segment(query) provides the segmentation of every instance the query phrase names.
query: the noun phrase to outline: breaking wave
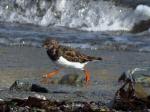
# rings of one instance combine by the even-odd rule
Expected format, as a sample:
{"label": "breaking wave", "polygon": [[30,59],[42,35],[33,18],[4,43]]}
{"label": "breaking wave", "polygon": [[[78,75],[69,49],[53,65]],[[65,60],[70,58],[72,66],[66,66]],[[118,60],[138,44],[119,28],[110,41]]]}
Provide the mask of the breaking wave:
{"label": "breaking wave", "polygon": [[[117,5],[116,0],[109,0],[105,1],[101,0],[1,0],[0,3],[0,21],[2,22],[6,22],[26,24],[31,24],[43,26],[64,26],[70,28],[75,28],[80,30],[91,31],[112,31],[121,30],[130,31],[134,25],[142,20],[145,20],[150,19],[150,8],[148,3],[143,5],[140,5],[143,3],[137,3],[136,2],[137,6],[126,6],[124,2],[124,4],[120,2]],[[124,0],[127,1],[129,0]]]}

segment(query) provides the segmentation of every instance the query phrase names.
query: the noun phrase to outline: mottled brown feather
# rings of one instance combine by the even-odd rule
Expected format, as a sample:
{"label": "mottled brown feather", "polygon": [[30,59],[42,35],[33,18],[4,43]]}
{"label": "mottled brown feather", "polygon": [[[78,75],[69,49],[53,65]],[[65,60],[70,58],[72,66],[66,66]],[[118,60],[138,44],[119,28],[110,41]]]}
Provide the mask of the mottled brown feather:
{"label": "mottled brown feather", "polygon": [[60,46],[59,49],[58,53],[59,51],[60,54],[59,55],[63,56],[65,58],[69,61],[75,62],[79,62],[82,63],[94,60],[102,60],[102,58],[98,57],[100,58],[96,57],[88,56],[84,54],[82,54],[78,51],[72,48],[64,46]]}
{"label": "mottled brown feather", "polygon": [[65,46],[59,45],[59,44],[56,40],[46,39],[43,44],[43,46],[47,49],[47,53],[50,58],[54,61],[57,61],[55,60],[59,59],[60,56],[62,56],[68,60],[68,61],[77,62],[83,63],[86,62],[94,60],[102,60],[102,58],[100,57],[96,57],[88,56],[84,54],[82,54],[76,50],[72,48]]}

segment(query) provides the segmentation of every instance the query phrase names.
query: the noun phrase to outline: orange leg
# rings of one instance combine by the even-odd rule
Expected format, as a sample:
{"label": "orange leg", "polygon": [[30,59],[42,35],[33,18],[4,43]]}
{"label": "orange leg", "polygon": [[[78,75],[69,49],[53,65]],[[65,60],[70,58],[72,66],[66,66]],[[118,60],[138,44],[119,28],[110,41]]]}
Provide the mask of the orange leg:
{"label": "orange leg", "polygon": [[43,79],[42,82],[47,83],[48,82],[48,78],[52,78],[53,76],[58,74],[60,71],[61,70],[64,68],[59,68],[61,69],[55,70],[45,75],[43,75]]}
{"label": "orange leg", "polygon": [[90,80],[90,74],[88,70],[84,68],[84,72],[86,77],[85,78],[87,84]]}

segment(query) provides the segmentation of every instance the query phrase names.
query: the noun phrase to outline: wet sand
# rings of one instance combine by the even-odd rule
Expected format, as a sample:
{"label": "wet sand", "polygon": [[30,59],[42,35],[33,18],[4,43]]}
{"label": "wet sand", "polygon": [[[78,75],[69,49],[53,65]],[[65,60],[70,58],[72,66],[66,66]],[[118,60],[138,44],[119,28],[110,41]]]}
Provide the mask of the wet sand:
{"label": "wet sand", "polygon": [[[149,66],[150,64],[150,53],[130,52],[114,51],[96,50],[92,51],[89,49],[85,49],[80,51],[82,52],[89,55],[106,57],[106,59],[102,61],[89,63],[87,66],[91,74],[91,82],[89,86],[88,87],[82,86],[76,86],[56,84],[51,84],[45,85],[40,83],[40,82],[42,75],[47,73],[54,69],[55,67],[48,57],[45,51],[45,49],[41,48],[29,47],[21,46],[19,47],[1,47],[0,50],[0,88],[9,88],[14,81],[17,80],[24,80],[31,81],[31,82],[39,84],[49,89],[50,92],[56,91],[61,92],[65,92],[68,94],[61,93],[57,93],[41,94],[48,98],[58,100],[69,100],[96,101],[101,101],[105,103],[109,103],[112,100],[116,90],[119,88],[119,84],[117,82],[118,77],[120,76],[123,71],[137,67],[142,67]],[[32,92],[21,92],[23,93],[17,92],[13,93],[8,91],[5,89],[0,91],[0,98],[20,97],[24,98],[30,95],[30,96],[34,96],[36,94]],[[63,75],[70,74],[81,74],[81,76],[84,80],[84,75],[82,71],[80,71],[72,69],[66,69],[61,72],[61,73],[57,75],[53,78],[50,80],[55,80],[60,79]]]}

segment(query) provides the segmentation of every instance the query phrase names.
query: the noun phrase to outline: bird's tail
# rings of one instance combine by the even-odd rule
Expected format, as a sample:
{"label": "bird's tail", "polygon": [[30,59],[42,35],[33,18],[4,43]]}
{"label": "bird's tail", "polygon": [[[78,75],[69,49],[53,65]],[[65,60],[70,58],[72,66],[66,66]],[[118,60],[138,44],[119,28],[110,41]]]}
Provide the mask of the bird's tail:
{"label": "bird's tail", "polygon": [[109,56],[110,57],[106,56],[108,57],[98,57],[88,56],[88,59],[91,61],[95,61],[93,60],[97,61],[101,60],[105,61],[109,61],[112,60],[113,57]]}
{"label": "bird's tail", "polygon": [[92,61],[93,60],[104,60],[100,57],[94,57],[88,56],[88,59]]}

